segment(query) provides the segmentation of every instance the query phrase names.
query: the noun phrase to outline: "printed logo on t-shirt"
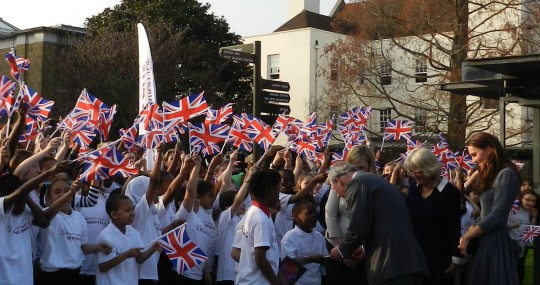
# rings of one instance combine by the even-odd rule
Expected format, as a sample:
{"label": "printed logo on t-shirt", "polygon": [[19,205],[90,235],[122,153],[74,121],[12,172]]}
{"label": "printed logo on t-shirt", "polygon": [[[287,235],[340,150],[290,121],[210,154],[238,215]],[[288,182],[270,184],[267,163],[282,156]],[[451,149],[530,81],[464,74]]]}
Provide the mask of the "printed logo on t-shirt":
{"label": "printed logo on t-shirt", "polygon": [[108,223],[105,219],[99,218],[85,218],[86,221],[88,225],[93,224],[97,224],[105,226],[109,225],[108,224]]}
{"label": "printed logo on t-shirt", "polygon": [[72,233],[62,230],[61,233],[61,235],[66,236],[64,237],[68,240],[74,240],[81,241],[81,234],[76,233]]}
{"label": "printed logo on t-shirt", "polygon": [[15,227],[11,226],[13,225],[8,225],[7,228],[7,232],[10,233],[17,234],[15,235],[21,234],[29,230],[30,228],[28,224],[29,223],[23,223],[25,224]]}

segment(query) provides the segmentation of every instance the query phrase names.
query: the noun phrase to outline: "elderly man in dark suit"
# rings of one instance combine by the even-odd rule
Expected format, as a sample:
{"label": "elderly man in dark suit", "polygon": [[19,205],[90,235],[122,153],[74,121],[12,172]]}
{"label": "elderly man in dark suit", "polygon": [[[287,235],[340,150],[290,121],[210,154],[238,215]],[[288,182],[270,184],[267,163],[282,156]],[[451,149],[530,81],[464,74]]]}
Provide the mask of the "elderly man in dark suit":
{"label": "elderly man in dark suit", "polygon": [[415,237],[406,204],[404,198],[398,189],[379,176],[373,174],[358,172],[351,164],[341,164],[333,167],[329,174],[329,179],[333,188],[338,194],[346,197],[350,223],[344,241],[338,246],[331,250],[331,258],[349,263],[355,259],[365,258],[366,267],[369,284],[386,285],[416,285],[422,283],[422,275],[428,275],[429,273],[424,257]]}

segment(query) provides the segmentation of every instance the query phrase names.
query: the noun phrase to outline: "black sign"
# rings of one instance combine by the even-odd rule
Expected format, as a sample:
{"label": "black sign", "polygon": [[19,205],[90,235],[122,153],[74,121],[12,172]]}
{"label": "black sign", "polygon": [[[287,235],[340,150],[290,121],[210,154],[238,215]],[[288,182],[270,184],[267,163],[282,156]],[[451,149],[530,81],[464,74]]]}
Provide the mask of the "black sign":
{"label": "black sign", "polygon": [[284,82],[271,80],[261,79],[261,87],[262,89],[266,89],[280,91],[288,92],[290,89],[290,85],[288,82]]}
{"label": "black sign", "polygon": [[219,51],[220,56],[224,58],[225,59],[230,60],[247,63],[253,63],[254,61],[254,55],[250,53],[247,53],[239,51],[230,50],[222,48]]}
{"label": "black sign", "polygon": [[267,124],[269,125],[273,125],[276,121],[278,116],[276,115],[260,115],[259,118]]}
{"label": "black sign", "polygon": [[268,102],[285,103],[289,103],[290,99],[290,98],[289,94],[285,93],[281,93],[269,91],[262,91],[261,94],[262,94],[263,102],[267,103]]}
{"label": "black sign", "polygon": [[261,107],[261,111],[262,113],[277,114],[281,114],[285,113],[286,114],[290,114],[291,109],[290,108],[288,105],[282,105],[267,103],[263,103]]}

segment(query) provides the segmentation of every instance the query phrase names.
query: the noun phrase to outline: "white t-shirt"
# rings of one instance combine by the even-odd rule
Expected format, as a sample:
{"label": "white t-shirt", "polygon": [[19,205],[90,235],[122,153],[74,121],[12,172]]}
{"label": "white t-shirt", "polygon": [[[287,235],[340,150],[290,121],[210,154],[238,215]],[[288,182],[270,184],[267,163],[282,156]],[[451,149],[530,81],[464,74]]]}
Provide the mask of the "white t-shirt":
{"label": "white t-shirt", "polygon": [[80,246],[88,243],[87,232],[87,225],[85,219],[79,212],[72,210],[70,215],[60,212],[50,221],[49,227],[42,229],[38,238],[38,242],[42,251],[40,258],[41,269],[46,272],[53,272],[64,268],[71,269],[80,268],[85,257]]}
{"label": "white t-shirt", "polygon": [[[132,248],[138,247],[142,247],[143,245],[139,232],[130,226],[126,226],[126,231],[124,235],[112,222],[97,236],[96,243],[104,242],[112,246],[112,252],[107,255],[104,253],[98,251],[98,264],[108,261]],[[105,285],[129,285],[138,284],[138,265],[135,258],[127,258],[127,259],[105,272],[96,271],[96,284]]]}
{"label": "white t-shirt", "polygon": [[163,196],[159,196],[159,201],[155,206],[157,210],[157,214],[162,228],[166,227],[171,224],[174,220],[176,211],[174,206],[174,202],[170,202],[167,206],[164,205],[163,200]]}
{"label": "white t-shirt", "polygon": [[[208,256],[207,251],[207,236],[206,229],[203,223],[198,216],[193,210],[189,212],[185,209],[182,203],[180,207],[176,214],[175,219],[184,219],[186,222],[186,230],[189,238]],[[195,280],[203,280],[203,272],[206,262],[204,262],[182,273],[186,277]]]}
{"label": "white t-shirt", "polygon": [[[93,243],[96,241],[97,237],[102,230],[105,229],[110,222],[110,218],[106,212],[105,205],[105,198],[101,195],[100,195],[96,204],[94,207],[83,207],[79,209],[87,224],[87,234],[89,243]],[[98,267],[97,258],[97,253],[92,253],[86,255],[83,263],[81,267],[80,273],[84,275],[96,275],[97,265]]]}
{"label": "white t-shirt", "polygon": [[32,250],[31,243],[32,236],[31,225],[33,217],[32,213],[27,206],[21,215],[14,215],[11,213],[12,209],[4,209],[4,201],[5,197],[0,197],[0,241],[2,245],[0,247],[0,278],[2,284],[11,285],[33,284]]}
{"label": "white t-shirt", "polygon": [[[281,256],[282,260],[286,256],[292,258],[304,258],[315,255],[321,255],[326,256],[328,253],[323,235],[315,230],[309,233],[305,232],[296,226],[291,230],[286,233],[281,242]],[[302,285],[306,285],[321,284],[321,265],[317,263],[310,263],[303,266],[307,269],[305,273],[295,284]]]}
{"label": "white t-shirt", "polygon": [[[142,196],[139,202],[135,207],[135,217],[132,225],[140,234],[144,244],[148,243],[156,239],[162,235],[162,228],[157,214],[157,210],[154,203],[147,204],[146,194]],[[159,258],[159,253],[155,252],[145,262],[140,265],[139,275],[139,279],[143,279],[158,280],[157,265]]]}
{"label": "white t-shirt", "polygon": [[276,214],[274,223],[276,235],[279,243],[281,240],[286,233],[293,228],[293,224],[292,209],[295,204],[289,204],[289,199],[293,195],[280,193],[279,195],[280,207],[280,211]]}
{"label": "white t-shirt", "polygon": [[[205,228],[206,235],[206,249],[205,253],[207,254],[208,258],[207,264],[213,264],[214,256],[216,252],[216,248],[218,235],[217,227],[216,227],[211,213],[212,209],[207,210],[202,207],[199,207],[199,211],[197,211],[197,215],[203,224]],[[208,269],[212,272],[212,265]]]}
{"label": "white t-shirt", "polygon": [[242,226],[241,233],[242,237],[239,243],[241,251],[237,278],[235,284],[239,285],[246,284],[270,284],[264,276],[256,264],[254,252],[256,247],[269,247],[266,252],[266,256],[275,274],[277,274],[279,259],[279,254],[278,243],[272,219],[258,207],[253,206],[247,211],[245,221]]}
{"label": "white t-shirt", "polygon": [[219,256],[216,277],[216,281],[228,280],[232,281],[236,280],[235,267],[236,262],[232,259],[231,254],[232,247],[235,235],[236,226],[240,220],[239,216],[235,215],[231,217],[231,207],[222,212],[219,219],[218,228],[218,233],[217,252]]}

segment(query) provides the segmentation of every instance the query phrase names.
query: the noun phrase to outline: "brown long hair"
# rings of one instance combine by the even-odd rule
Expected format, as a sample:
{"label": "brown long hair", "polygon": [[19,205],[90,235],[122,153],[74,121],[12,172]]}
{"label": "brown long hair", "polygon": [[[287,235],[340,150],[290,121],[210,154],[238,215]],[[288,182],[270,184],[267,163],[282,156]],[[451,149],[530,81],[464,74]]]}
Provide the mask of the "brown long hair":
{"label": "brown long hair", "polygon": [[488,146],[494,150],[489,152],[487,160],[483,168],[479,169],[480,179],[477,180],[476,188],[483,192],[491,188],[493,182],[500,171],[505,168],[508,167],[512,168],[518,175],[520,178],[518,167],[510,160],[497,137],[485,132],[478,132],[471,135],[471,137],[466,141],[466,146],[471,146],[485,150]]}

